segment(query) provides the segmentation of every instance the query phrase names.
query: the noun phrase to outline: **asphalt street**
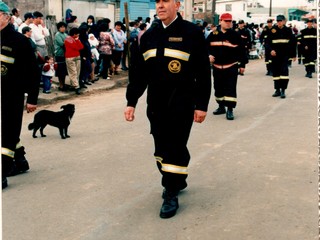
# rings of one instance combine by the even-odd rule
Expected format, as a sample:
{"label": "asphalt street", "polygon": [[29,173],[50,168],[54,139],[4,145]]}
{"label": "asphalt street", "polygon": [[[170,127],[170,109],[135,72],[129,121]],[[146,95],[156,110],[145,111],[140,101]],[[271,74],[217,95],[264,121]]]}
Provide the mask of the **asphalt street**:
{"label": "asphalt street", "polygon": [[274,91],[272,78],[266,75],[264,60],[251,60],[247,67],[245,75],[238,78],[238,105],[234,112],[235,121],[226,120],[225,115],[215,116],[211,113],[217,106],[212,93],[207,120],[201,124],[194,124],[188,145],[191,156],[189,169],[188,188],[179,195],[180,207],[175,217],[168,219],[159,219],[159,211],[162,204],[160,178],[153,156],[153,142],[145,112],[145,95],[139,102],[134,123],[124,121],[123,113],[125,106],[125,88],[121,87],[106,91],[98,91],[76,97],[71,95],[63,100],[39,106],[38,111],[44,109],[59,111],[61,105],[73,102],[76,106],[76,112],[69,128],[70,139],[62,140],[56,128],[47,125],[45,131],[47,137],[34,139],[27,127],[34,117],[33,113],[24,115],[21,140],[26,148],[31,169],[27,173],[8,178],[9,187],[2,191],[2,211],[3,239],[8,240],[203,240],[305,240],[318,239],[318,141],[317,80],[316,75],[311,79],[305,77],[304,67],[295,62],[290,70],[290,82],[285,99],[271,97]]}

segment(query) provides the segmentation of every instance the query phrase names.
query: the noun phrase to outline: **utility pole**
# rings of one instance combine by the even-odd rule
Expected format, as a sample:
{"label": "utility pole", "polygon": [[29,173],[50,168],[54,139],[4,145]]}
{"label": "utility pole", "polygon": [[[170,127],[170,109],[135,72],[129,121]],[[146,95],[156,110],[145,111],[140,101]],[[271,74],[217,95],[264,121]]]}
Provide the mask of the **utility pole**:
{"label": "utility pole", "polygon": [[272,15],[272,0],[270,0],[269,13],[269,17],[273,16]]}

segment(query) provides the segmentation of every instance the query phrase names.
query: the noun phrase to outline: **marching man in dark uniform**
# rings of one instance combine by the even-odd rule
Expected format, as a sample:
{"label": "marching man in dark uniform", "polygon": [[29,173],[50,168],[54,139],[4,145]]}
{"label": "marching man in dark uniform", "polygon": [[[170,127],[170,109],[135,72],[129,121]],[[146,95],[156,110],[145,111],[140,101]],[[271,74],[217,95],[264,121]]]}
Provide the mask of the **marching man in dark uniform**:
{"label": "marching man in dark uniform", "polygon": [[[232,29],[232,15],[228,13],[223,13],[220,18],[220,27],[215,31],[210,33],[207,39],[209,46],[209,57],[213,67],[214,87],[216,100],[219,105],[218,109],[213,112],[214,115],[226,114],[226,118],[229,120],[234,120],[233,110],[236,106],[237,102],[237,92],[236,90],[239,64],[241,73],[245,70],[241,67],[246,58],[246,54],[240,34]],[[227,113],[225,108],[225,107],[227,107]]]}
{"label": "marching man in dark uniform", "polygon": [[128,102],[124,113],[126,121],[133,121],[135,109],[138,100],[147,87],[147,114],[151,127],[151,133],[154,139],[155,149],[154,155],[159,169],[162,175],[162,183],[164,190],[162,196],[164,200],[160,212],[160,218],[169,218],[175,215],[178,208],[178,193],[187,186],[188,167],[190,156],[187,146],[189,136],[193,121],[200,123],[205,120],[211,89],[210,65],[204,36],[200,28],[193,24],[184,20],[178,12],[180,5],[180,0],[156,0],[156,9],[159,20],[155,20],[152,26],[142,35],[140,45],[139,62],[131,71],[126,96]]}
{"label": "marching man in dark uniform", "polygon": [[251,48],[252,43],[251,39],[251,35],[249,31],[245,26],[245,24],[243,20],[239,20],[238,24],[238,28],[234,30],[238,32],[239,32],[240,36],[241,36],[242,44],[245,48],[246,52],[246,57],[243,62],[240,63],[239,68],[239,75],[244,75],[245,67],[245,66],[248,62],[249,49]]}
{"label": "marching man in dark uniform", "polygon": [[300,40],[303,57],[303,63],[305,67],[306,73],[306,77],[312,78],[312,73],[315,72],[315,61],[317,57],[317,31],[313,26],[313,20],[308,18],[307,23],[307,28],[301,30],[301,40]]}
{"label": "marching man in dark uniform", "polygon": [[271,56],[270,54],[271,50],[269,45],[267,39],[271,32],[273,25],[272,26],[273,21],[272,19],[268,19],[267,22],[267,26],[264,27],[259,39],[261,44],[264,46],[265,50],[265,62],[267,70],[266,76],[267,75],[273,76],[272,75]]}
{"label": "marching man in dark uniform", "polygon": [[275,92],[272,96],[276,97],[280,96],[282,98],[286,98],[285,91],[287,88],[289,80],[288,59],[291,58],[294,62],[296,59],[296,41],[291,29],[285,26],[285,17],[282,15],[278,15],[276,19],[277,19],[277,26],[274,26],[271,30],[270,36],[268,36],[267,41],[270,46],[271,52],[270,51],[272,62],[272,68],[274,84]]}
{"label": "marching man in dark uniform", "polygon": [[2,188],[7,187],[7,181],[6,177],[12,175],[14,170],[14,175],[30,168],[24,157],[24,149],[19,143],[24,105],[24,94],[28,93],[27,103],[26,107],[28,112],[33,112],[36,108],[37,100],[39,91],[40,73],[35,56],[34,52],[29,41],[25,36],[14,30],[13,26],[9,24],[10,18],[8,5],[0,1],[0,20],[1,42],[1,136],[2,146],[1,150],[2,158]]}

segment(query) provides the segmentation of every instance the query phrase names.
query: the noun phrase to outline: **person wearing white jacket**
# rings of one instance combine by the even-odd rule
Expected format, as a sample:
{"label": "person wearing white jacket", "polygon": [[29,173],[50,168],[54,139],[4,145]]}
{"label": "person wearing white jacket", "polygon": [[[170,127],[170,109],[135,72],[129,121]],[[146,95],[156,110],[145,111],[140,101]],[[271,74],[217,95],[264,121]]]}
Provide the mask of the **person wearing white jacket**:
{"label": "person wearing white jacket", "polygon": [[43,20],[43,14],[37,11],[36,10],[33,14],[34,18],[33,23],[28,26],[31,27],[32,31],[32,37],[31,35],[32,40],[36,43],[37,47],[37,49],[39,52],[42,58],[45,58],[48,54],[47,48],[46,46],[45,37],[48,37],[49,35],[49,31],[46,27]]}

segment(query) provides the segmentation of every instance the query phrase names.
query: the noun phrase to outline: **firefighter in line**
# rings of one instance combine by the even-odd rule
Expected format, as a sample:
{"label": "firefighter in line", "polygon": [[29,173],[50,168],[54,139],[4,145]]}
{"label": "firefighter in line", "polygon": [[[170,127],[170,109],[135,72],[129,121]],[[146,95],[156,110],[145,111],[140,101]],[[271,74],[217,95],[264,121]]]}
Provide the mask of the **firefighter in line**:
{"label": "firefighter in line", "polygon": [[301,33],[296,35],[297,49],[297,54],[298,64],[301,64],[302,63],[304,58],[303,55],[303,51],[301,43]]}
{"label": "firefighter in line", "polygon": [[243,20],[239,20],[238,24],[238,28],[235,29],[235,31],[239,32],[242,41],[242,45],[245,46],[246,53],[246,57],[243,62],[239,65],[239,75],[243,76],[244,74],[245,69],[245,65],[248,63],[249,49],[251,49],[252,43],[251,39],[251,35],[249,31],[245,26],[245,22]]}
{"label": "firefighter in line", "polygon": [[163,202],[160,212],[160,218],[169,218],[175,215],[178,208],[178,192],[187,187],[188,166],[190,159],[187,143],[193,122],[201,123],[205,120],[211,89],[210,65],[204,35],[201,29],[195,25],[183,19],[178,12],[180,5],[180,0],[156,0],[156,9],[159,20],[155,20],[152,26],[141,37],[138,63],[130,72],[129,82],[126,93],[127,105],[124,113],[126,121],[133,121],[137,102],[147,87],[147,114],[150,124],[155,146],[154,154],[159,170],[162,175],[162,185],[164,189],[162,194]]}
{"label": "firefighter in line", "polygon": [[273,27],[273,19],[268,19],[267,22],[267,26],[264,27],[259,39],[261,44],[264,46],[265,52],[265,62],[267,71],[266,75],[272,76],[272,72],[271,57],[270,53],[271,51],[270,47],[267,41],[267,37],[270,35],[272,27]]}
{"label": "firefighter in line", "polygon": [[8,187],[7,177],[25,171],[30,168],[24,157],[25,152],[23,147],[19,142],[19,138],[21,130],[24,107],[24,101],[25,93],[28,93],[26,108],[28,113],[36,110],[39,90],[40,76],[40,72],[34,52],[28,39],[23,35],[15,31],[13,27],[10,23],[10,15],[8,6],[4,2],[0,2],[0,21],[1,43],[1,138],[2,146],[1,150],[2,158],[2,189]]}
{"label": "firefighter in line", "polygon": [[218,29],[210,34],[207,39],[207,42],[209,50],[209,58],[213,68],[214,86],[216,102],[217,102],[219,106],[213,113],[215,115],[226,114],[226,120],[234,120],[233,110],[236,106],[237,102],[237,90],[236,92],[238,73],[238,69],[242,72],[244,72],[243,65],[246,60],[246,50],[240,35],[239,33],[232,29],[232,15],[228,13],[223,13],[220,18],[220,25]]}
{"label": "firefighter in line", "polygon": [[307,22],[307,26],[305,29],[301,30],[301,38],[300,42],[301,44],[301,48],[303,52],[303,63],[305,67],[306,73],[305,77],[312,78],[312,73],[315,72],[315,61],[317,57],[317,31],[313,26],[313,19],[308,19]]}
{"label": "firefighter in line", "polygon": [[280,96],[282,98],[286,98],[285,91],[288,86],[289,79],[288,60],[291,59],[294,61],[296,60],[296,40],[293,34],[291,29],[285,26],[285,17],[282,15],[278,15],[276,19],[278,24],[272,28],[271,31],[270,36],[268,36],[267,41],[270,46],[271,52],[272,68],[275,93],[271,96],[276,97]]}

